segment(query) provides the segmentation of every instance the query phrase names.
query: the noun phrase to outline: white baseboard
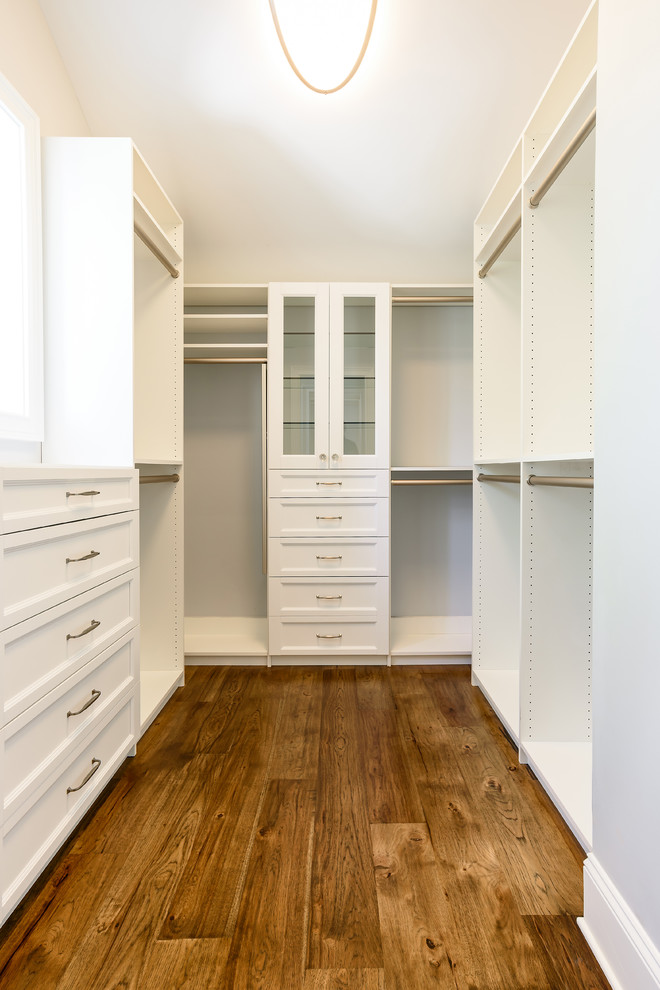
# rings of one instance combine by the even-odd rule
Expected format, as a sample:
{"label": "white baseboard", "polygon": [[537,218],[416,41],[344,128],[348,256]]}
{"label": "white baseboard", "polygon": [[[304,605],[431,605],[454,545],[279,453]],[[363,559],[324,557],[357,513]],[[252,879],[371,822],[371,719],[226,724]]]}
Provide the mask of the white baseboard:
{"label": "white baseboard", "polygon": [[589,854],[584,867],[584,917],[578,919],[579,926],[611,985],[614,990],[660,990],[660,949],[652,941],[636,917],[593,855]]}

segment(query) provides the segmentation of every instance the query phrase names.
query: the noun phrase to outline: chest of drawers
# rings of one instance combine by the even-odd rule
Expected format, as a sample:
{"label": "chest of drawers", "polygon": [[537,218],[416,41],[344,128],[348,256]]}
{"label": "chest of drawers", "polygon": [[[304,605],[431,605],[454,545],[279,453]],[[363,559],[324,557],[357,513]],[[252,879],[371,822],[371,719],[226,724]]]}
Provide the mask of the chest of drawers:
{"label": "chest of drawers", "polygon": [[134,746],[139,720],[139,528],[137,472],[129,469],[63,469],[34,467],[0,469],[0,783],[2,790],[0,849],[0,922],[7,917]]}

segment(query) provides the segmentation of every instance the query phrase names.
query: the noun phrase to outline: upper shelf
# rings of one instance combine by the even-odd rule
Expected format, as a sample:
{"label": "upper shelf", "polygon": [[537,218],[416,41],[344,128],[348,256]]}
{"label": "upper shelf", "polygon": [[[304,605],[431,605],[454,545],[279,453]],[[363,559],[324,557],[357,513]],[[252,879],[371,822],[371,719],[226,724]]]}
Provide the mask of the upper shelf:
{"label": "upper shelf", "polygon": [[182,263],[183,259],[171,242],[163,229],[135,192],[133,197],[134,211],[134,227],[135,231],[171,273],[174,277],[178,277],[178,270]]}
{"label": "upper shelf", "polygon": [[268,303],[268,286],[264,284],[234,284],[190,283],[185,285],[185,307],[201,307],[217,309],[256,308],[263,308],[264,312]]}

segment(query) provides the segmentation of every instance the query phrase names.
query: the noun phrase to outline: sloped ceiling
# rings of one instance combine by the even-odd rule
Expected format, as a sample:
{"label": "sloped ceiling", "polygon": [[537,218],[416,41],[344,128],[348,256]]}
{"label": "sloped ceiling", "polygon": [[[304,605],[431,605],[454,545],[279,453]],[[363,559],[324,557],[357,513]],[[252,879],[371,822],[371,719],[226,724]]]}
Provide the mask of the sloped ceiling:
{"label": "sloped ceiling", "polygon": [[380,0],[370,48],[357,75],[342,92],[325,97],[306,90],[290,70],[277,41],[266,0],[39,0],[94,135],[131,135],[185,220],[185,281],[257,282],[275,280],[381,280],[401,282],[471,281],[472,222],[589,4],[584,0]]}

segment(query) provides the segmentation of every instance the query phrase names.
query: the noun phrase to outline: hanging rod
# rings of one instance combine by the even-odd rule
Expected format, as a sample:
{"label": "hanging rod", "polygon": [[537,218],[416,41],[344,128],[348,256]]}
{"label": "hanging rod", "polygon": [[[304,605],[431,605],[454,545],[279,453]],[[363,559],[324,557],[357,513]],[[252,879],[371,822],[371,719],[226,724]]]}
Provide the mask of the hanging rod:
{"label": "hanging rod", "polygon": [[418,479],[414,480],[410,479],[391,479],[391,486],[424,486],[467,485],[472,485],[473,481],[471,479]]}
{"label": "hanging rod", "polygon": [[596,110],[594,109],[564,152],[557,161],[545,179],[529,199],[529,208],[536,208],[559,176],[591,133],[596,124]]}
{"label": "hanging rod", "polygon": [[157,259],[165,268],[173,278],[178,278],[180,274],[178,270],[168,259],[148,234],[138,224],[134,222],[134,232],[153,254]]}
{"label": "hanging rod", "polygon": [[519,216],[518,218],[504,236],[498,245],[478,272],[478,276],[481,280],[486,276],[495,262],[500,256],[521,228],[522,219]]}
{"label": "hanging rod", "polygon": [[527,480],[527,484],[531,486],[573,487],[578,488],[593,489],[594,485],[594,478],[588,478],[578,477],[542,476],[530,475]]}
{"label": "hanging rod", "polygon": [[266,364],[267,360],[266,355],[262,357],[184,357],[184,364]]}
{"label": "hanging rod", "polygon": [[433,305],[442,303],[447,304],[458,304],[462,303],[469,304],[473,304],[473,295],[460,296],[456,295],[452,296],[448,295],[437,295],[435,296],[392,296],[392,304],[396,306],[411,305]]}
{"label": "hanging rod", "polygon": [[494,482],[505,483],[520,484],[520,476],[516,475],[508,475],[486,474],[480,473],[477,477],[477,481],[482,482]]}
{"label": "hanging rod", "polygon": [[172,474],[148,475],[140,476],[139,481],[140,484],[171,483],[176,483],[180,481],[180,476],[177,472]]}

